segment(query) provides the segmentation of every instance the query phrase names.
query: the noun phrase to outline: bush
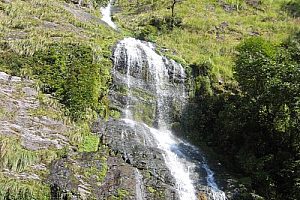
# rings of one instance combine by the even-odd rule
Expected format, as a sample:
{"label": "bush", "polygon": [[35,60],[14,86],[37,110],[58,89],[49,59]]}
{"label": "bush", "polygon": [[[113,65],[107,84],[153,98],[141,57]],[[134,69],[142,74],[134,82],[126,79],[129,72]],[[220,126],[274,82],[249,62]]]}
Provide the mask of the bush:
{"label": "bush", "polygon": [[300,17],[300,0],[297,0],[289,2],[284,5],[283,4],[283,9],[289,13],[292,17]]}
{"label": "bush", "polygon": [[43,92],[55,95],[66,107],[70,116],[74,119],[84,118],[85,114],[89,109],[96,110],[99,104],[100,88],[100,64],[94,62],[93,57],[94,57],[92,49],[87,46],[79,44],[52,44],[47,50],[38,52],[33,55],[33,72],[37,79],[41,80]]}

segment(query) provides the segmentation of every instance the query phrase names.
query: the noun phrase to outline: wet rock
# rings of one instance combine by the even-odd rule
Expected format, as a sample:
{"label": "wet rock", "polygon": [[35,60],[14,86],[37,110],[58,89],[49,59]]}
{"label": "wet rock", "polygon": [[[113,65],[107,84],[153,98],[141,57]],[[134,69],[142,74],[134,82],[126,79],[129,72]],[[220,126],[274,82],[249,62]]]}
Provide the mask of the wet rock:
{"label": "wet rock", "polygon": [[[144,195],[146,195],[145,199],[166,199],[175,200],[179,198],[175,188],[176,186],[174,179],[167,167],[164,160],[162,151],[155,146],[154,139],[148,129],[144,126],[138,123],[131,122],[126,122],[122,120],[110,120],[106,122],[100,120],[93,124],[93,131],[98,132],[103,144],[107,145],[112,150],[114,155],[118,155],[122,158],[123,164],[117,164],[116,159],[110,158],[108,160],[109,165],[114,166],[110,168],[109,173],[113,173],[112,169],[120,170],[121,166],[121,172],[131,170],[126,175],[120,176],[126,178],[127,182],[132,185],[131,190],[136,188],[136,182],[137,180],[135,170],[137,169],[141,172],[142,178],[142,183],[146,189]],[[150,191],[146,188],[154,188],[153,191],[150,189]]]}
{"label": "wet rock", "polygon": [[136,188],[135,168],[130,165],[125,163],[119,156],[110,156],[106,158],[106,154],[102,152],[95,152],[93,153],[77,153],[60,160],[55,161],[51,166],[51,173],[48,180],[52,187],[52,196],[58,199],[64,197],[74,199],[95,199],[99,200],[120,197],[120,190],[126,195],[121,198],[123,199],[130,200],[134,200],[136,195],[135,186]]}
{"label": "wet rock", "polygon": [[[161,113],[163,113],[166,124],[170,126],[176,117],[174,111],[180,111],[185,101],[185,88],[184,84],[186,80],[186,75],[182,66],[171,59],[155,54],[155,48],[154,44],[148,43],[143,41],[135,40],[131,38],[127,38],[114,46],[114,69],[112,73],[113,77],[113,89],[117,89],[110,93],[111,102],[123,111],[129,108],[132,112],[132,118],[138,121],[144,122],[150,126],[157,126],[158,122],[157,116],[158,110],[157,99],[160,98],[163,103],[164,101],[164,106],[159,108]],[[157,82],[158,75],[161,79],[164,74],[163,83]],[[157,93],[158,88],[162,92]],[[135,46],[128,44],[130,43],[135,44]],[[130,83],[127,81],[129,76]],[[139,59],[134,59],[139,56]],[[130,55],[133,57],[128,57]]]}

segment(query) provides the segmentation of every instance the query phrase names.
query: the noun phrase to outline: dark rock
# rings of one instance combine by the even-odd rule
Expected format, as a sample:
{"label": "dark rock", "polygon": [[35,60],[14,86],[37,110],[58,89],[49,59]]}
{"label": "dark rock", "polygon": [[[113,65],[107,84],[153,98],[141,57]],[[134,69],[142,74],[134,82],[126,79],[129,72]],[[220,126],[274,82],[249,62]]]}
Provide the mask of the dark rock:
{"label": "dark rock", "polygon": [[247,4],[255,8],[258,8],[261,4],[262,3],[261,0],[245,0],[246,4]]}

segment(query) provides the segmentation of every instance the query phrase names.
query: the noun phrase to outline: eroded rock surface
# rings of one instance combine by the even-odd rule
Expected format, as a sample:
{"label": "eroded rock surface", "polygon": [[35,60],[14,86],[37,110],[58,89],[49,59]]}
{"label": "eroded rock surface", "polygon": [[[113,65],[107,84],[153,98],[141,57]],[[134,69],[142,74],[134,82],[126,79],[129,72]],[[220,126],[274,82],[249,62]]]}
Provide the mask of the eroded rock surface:
{"label": "eroded rock surface", "polygon": [[[123,120],[109,120],[108,122],[100,121],[94,123],[94,132],[98,132],[103,144],[107,145],[115,155],[119,155],[123,162],[121,165],[131,166],[126,169],[131,171],[131,175],[126,177],[127,182],[133,182],[134,184],[130,191],[134,193],[136,199],[136,191],[134,192],[133,189],[137,189],[140,187],[145,188],[142,194],[144,199],[164,199],[177,200],[178,198],[175,181],[165,163],[163,156],[163,152],[155,146],[153,142],[154,140],[151,135],[145,127],[140,125],[131,126]],[[118,165],[114,165],[114,168],[120,170]],[[138,177],[140,173],[140,180]]]}
{"label": "eroded rock surface", "polygon": [[39,95],[36,89],[33,81],[23,80],[19,77],[11,76],[0,71],[0,134],[3,135],[20,137],[21,141],[23,147],[30,150],[36,150],[52,148],[62,149],[68,142],[68,138],[62,134],[66,133],[70,128],[62,122],[50,118],[41,114],[37,113],[42,106],[39,101]]}

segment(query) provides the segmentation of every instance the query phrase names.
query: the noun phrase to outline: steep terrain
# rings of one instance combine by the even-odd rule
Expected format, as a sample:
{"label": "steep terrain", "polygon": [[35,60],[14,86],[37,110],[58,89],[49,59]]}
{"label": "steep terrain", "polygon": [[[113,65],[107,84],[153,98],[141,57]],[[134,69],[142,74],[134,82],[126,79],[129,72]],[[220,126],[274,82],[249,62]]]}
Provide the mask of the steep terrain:
{"label": "steep terrain", "polygon": [[[0,200],[59,199],[133,199],[142,200],[161,199],[200,200],[247,199],[284,199],[297,200],[299,196],[299,112],[299,51],[299,2],[282,0],[267,1],[251,0],[240,1],[184,0],[180,1],[148,0],[131,1],[123,0],[110,1],[104,0],[0,0]],[[176,137],[173,133],[202,148],[205,153],[183,140]]]}

